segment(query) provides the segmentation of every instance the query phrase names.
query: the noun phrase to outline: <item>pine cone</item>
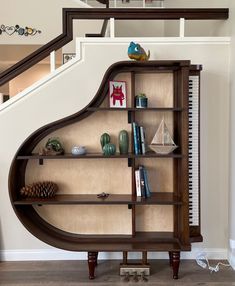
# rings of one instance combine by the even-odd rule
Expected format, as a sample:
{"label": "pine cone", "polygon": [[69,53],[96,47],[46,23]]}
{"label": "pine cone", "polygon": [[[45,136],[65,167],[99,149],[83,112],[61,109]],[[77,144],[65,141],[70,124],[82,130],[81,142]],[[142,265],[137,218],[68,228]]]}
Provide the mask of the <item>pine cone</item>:
{"label": "pine cone", "polygon": [[21,188],[20,192],[21,196],[25,197],[29,197],[48,198],[55,196],[55,194],[58,190],[58,188],[57,184],[54,183],[49,181],[44,181],[46,182],[37,182],[26,186]]}

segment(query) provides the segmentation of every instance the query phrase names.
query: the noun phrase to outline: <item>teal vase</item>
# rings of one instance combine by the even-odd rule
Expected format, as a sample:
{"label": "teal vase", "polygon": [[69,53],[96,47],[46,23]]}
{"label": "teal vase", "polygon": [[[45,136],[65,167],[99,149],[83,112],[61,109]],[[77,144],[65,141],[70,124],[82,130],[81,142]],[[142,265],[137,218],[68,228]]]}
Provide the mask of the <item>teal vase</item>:
{"label": "teal vase", "polygon": [[102,151],[103,149],[103,148],[106,144],[110,143],[110,138],[109,134],[105,133],[103,133],[100,138],[100,140]]}
{"label": "teal vase", "polygon": [[120,154],[128,154],[129,146],[129,136],[127,131],[125,130],[121,130],[119,134],[119,148]]}
{"label": "teal vase", "polygon": [[103,154],[106,156],[110,156],[115,154],[116,152],[116,146],[114,144],[110,143],[106,144],[103,148]]}

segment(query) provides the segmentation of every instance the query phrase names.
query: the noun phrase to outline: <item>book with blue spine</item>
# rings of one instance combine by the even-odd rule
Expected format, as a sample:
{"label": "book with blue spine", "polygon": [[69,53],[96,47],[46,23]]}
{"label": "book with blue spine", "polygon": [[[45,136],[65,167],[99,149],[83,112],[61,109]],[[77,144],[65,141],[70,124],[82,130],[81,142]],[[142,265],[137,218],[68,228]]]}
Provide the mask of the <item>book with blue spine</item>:
{"label": "book with blue spine", "polygon": [[143,167],[143,171],[145,186],[145,196],[148,197],[146,198],[151,197],[151,190],[149,185],[147,171],[145,167]]}
{"label": "book with blue spine", "polygon": [[140,126],[136,124],[136,131],[137,141],[137,145],[138,153],[136,154],[142,154],[141,149],[141,143],[140,130]]}
{"label": "book with blue spine", "polygon": [[144,168],[141,164],[139,167],[140,180],[141,196],[145,198],[146,198],[145,182],[144,177]]}
{"label": "book with blue spine", "polygon": [[137,140],[136,123],[134,122],[132,123],[133,131],[133,137],[134,141],[133,139],[134,143],[134,152],[137,156],[138,154],[138,144]]}
{"label": "book with blue spine", "polygon": [[144,127],[142,126],[140,126],[140,137],[141,151],[142,154],[145,154],[146,152],[145,138]]}

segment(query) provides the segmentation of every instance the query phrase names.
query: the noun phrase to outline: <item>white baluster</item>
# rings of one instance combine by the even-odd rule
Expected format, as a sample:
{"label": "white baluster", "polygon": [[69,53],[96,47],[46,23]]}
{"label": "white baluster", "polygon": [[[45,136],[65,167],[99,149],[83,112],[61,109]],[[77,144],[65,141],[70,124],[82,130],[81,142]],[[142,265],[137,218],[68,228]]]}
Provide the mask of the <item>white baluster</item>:
{"label": "white baluster", "polygon": [[184,37],[185,35],[185,18],[180,18],[180,30],[179,35],[180,37]]}
{"label": "white baluster", "polygon": [[50,54],[50,70],[51,72],[55,71],[56,67],[55,55],[55,51],[52,51]]}
{"label": "white baluster", "polygon": [[115,37],[115,19],[114,18],[110,18],[110,37],[113,38]]}

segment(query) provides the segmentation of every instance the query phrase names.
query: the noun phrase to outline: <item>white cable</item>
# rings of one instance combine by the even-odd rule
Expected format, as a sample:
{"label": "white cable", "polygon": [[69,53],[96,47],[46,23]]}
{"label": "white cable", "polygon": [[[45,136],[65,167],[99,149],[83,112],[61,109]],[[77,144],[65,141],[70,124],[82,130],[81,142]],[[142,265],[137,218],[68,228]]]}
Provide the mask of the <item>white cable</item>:
{"label": "white cable", "polygon": [[[203,253],[201,254],[196,257],[196,261],[199,266],[205,269],[208,267],[208,269],[209,269],[211,273],[216,272],[217,272],[221,269],[220,268],[219,266],[221,265],[226,267],[230,267],[230,264],[225,264],[221,262],[218,262],[215,267],[212,267],[209,263],[208,259],[205,253]],[[203,261],[204,259],[206,262],[206,263]]]}

